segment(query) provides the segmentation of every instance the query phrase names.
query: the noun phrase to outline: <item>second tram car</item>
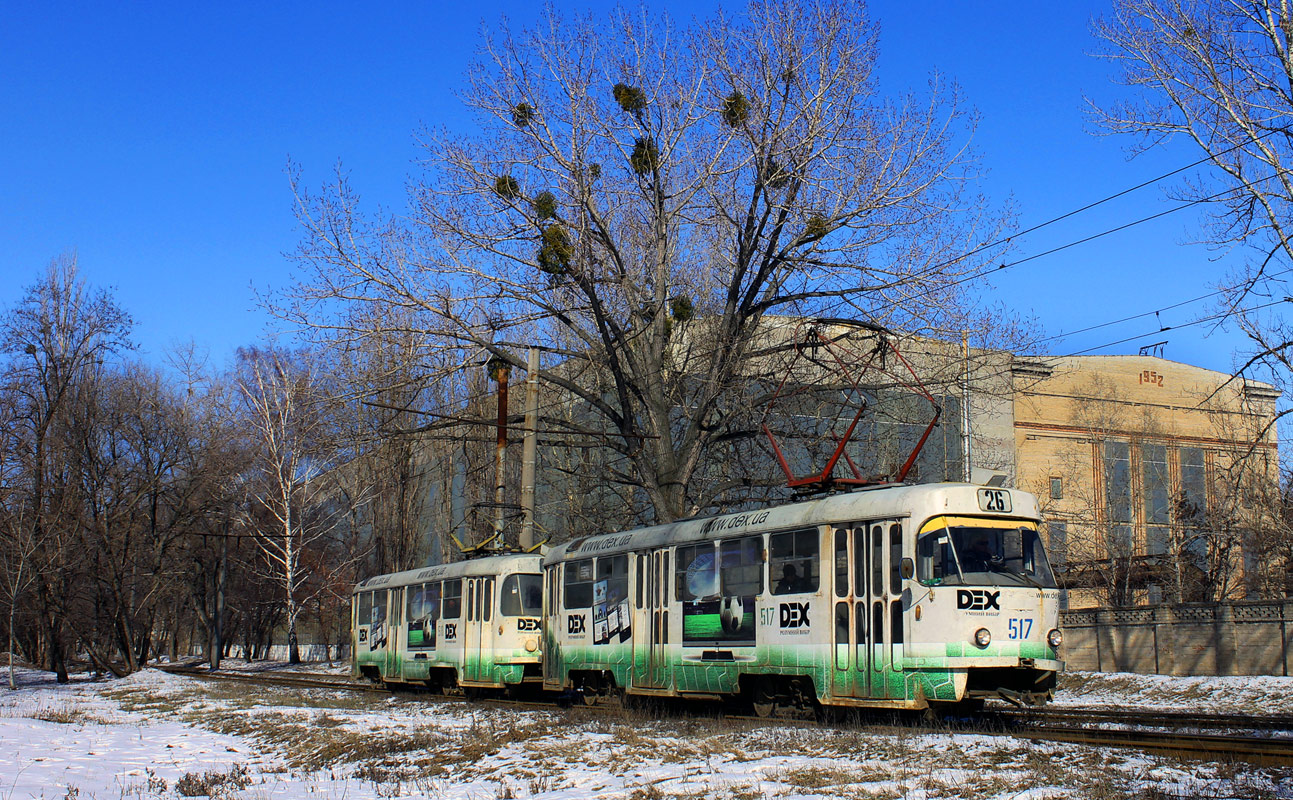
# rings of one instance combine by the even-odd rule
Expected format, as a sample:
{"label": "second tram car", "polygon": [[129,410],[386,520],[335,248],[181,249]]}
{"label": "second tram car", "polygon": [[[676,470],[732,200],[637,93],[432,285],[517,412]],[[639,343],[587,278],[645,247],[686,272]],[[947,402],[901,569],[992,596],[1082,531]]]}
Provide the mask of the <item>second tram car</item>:
{"label": "second tram car", "polygon": [[514,687],[540,681],[542,580],[539,555],[506,554],[370,578],[354,587],[352,607],[352,674],[378,682],[415,684],[435,688],[461,687],[467,690]]}
{"label": "second tram car", "polygon": [[1017,703],[1043,704],[1051,697],[1059,669],[1058,590],[1040,541],[1035,497],[1025,492],[963,483],[879,487],[766,509],[585,538],[556,547],[545,557],[545,688],[581,691],[588,699],[608,694],[748,698],[757,713],[768,714],[779,706],[832,706],[918,709],[1002,697]]}

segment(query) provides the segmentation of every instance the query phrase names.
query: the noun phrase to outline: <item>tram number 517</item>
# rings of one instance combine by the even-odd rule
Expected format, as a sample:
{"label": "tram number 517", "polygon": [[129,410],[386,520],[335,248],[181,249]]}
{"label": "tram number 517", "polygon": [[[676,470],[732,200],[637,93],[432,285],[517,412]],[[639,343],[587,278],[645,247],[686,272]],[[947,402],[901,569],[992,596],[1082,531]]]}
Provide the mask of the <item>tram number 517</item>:
{"label": "tram number 517", "polygon": [[978,502],[981,510],[988,512],[1001,513],[1008,513],[1012,510],[1010,494],[1007,490],[1001,489],[979,488],[978,493]]}
{"label": "tram number 517", "polygon": [[1012,618],[1008,620],[1008,638],[1012,640],[1021,640],[1025,639],[1030,635],[1033,622],[1032,618]]}

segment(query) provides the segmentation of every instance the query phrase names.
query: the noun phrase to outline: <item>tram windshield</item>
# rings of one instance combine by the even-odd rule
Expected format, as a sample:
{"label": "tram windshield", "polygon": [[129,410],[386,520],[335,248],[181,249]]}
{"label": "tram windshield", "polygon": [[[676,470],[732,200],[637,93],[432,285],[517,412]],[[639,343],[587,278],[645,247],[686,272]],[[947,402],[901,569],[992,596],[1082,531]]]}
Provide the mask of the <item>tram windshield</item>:
{"label": "tram windshield", "polygon": [[1042,588],[1057,588],[1056,583],[1048,563],[1038,531],[1033,523],[1011,524],[1004,520],[949,517],[935,517],[924,525],[917,544],[917,578],[924,585],[1021,585]]}

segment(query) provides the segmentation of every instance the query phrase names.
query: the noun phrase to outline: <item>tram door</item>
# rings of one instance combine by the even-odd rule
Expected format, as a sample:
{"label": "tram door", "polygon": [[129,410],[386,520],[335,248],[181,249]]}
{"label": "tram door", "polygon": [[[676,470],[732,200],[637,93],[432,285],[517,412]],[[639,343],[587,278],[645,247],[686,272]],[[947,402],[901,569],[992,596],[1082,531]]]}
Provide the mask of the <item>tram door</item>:
{"label": "tram door", "polygon": [[404,629],[404,599],[406,588],[394,588],[389,591],[387,610],[387,629],[386,664],[383,674],[389,676],[402,676],[402,660],[404,645],[407,640],[407,635]]}
{"label": "tram door", "polygon": [[634,654],[634,683],[643,688],[668,688],[670,680],[670,670],[668,646],[670,554],[668,548],[636,555],[641,568],[635,573],[642,577],[642,609],[636,621],[642,623],[633,630]]}
{"label": "tram door", "polygon": [[[874,698],[901,698],[905,696],[905,683],[901,675],[901,660],[894,658],[903,640],[901,589],[902,527],[899,520],[870,522],[854,529],[854,543],[856,548],[865,550],[866,591],[865,600],[867,605],[865,647],[868,664],[867,679],[870,695]],[[855,571],[863,568],[863,564],[855,559]]]}
{"label": "tram door", "polygon": [[493,597],[493,578],[470,578],[465,581],[466,585],[466,621],[463,632],[463,655],[464,663],[462,671],[465,679],[475,681],[492,680],[491,669],[492,665],[486,658],[493,641],[491,626]]}

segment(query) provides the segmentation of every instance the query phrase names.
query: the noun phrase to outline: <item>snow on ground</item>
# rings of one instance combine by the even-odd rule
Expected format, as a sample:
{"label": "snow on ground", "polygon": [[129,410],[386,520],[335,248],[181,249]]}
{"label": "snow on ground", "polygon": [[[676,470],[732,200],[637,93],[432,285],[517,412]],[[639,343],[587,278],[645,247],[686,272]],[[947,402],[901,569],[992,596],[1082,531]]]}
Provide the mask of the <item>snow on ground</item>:
{"label": "snow on ground", "polygon": [[[968,798],[1293,797],[1293,772],[1149,757],[1126,751],[1041,743],[971,733],[919,734],[909,731],[750,725],[700,716],[653,718],[642,712],[514,711],[422,698],[207,682],[148,670],[125,679],[92,681],[81,676],[69,686],[58,686],[44,673],[21,669],[18,691],[0,690],[0,800],[108,800],[194,797],[335,800],[404,797],[486,800],[516,797],[568,800],[579,798],[761,800],[776,798]],[[1149,676],[1076,674],[1066,677],[1072,703],[1221,709],[1225,700],[1293,696],[1288,679],[1186,679]]]}
{"label": "snow on ground", "polygon": [[1280,715],[1293,714],[1293,677],[1269,676],[1185,677],[1121,673],[1069,672],[1061,675],[1055,701],[1056,705],[1071,707],[1103,707],[1187,711],[1202,713],[1231,714]]}

